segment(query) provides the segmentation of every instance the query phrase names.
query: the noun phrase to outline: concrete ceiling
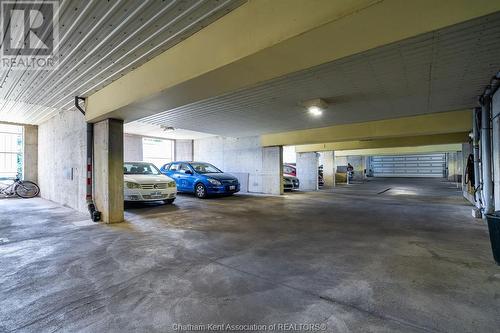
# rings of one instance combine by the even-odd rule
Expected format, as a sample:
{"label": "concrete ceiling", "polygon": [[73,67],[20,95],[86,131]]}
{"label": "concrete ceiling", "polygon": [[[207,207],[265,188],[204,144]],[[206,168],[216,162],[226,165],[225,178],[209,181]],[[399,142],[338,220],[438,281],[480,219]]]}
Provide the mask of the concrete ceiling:
{"label": "concrete ceiling", "polygon": [[[470,108],[476,105],[477,99],[492,75],[500,69],[500,13],[494,14],[388,45],[266,82],[249,88],[163,112],[140,120],[142,122],[217,134],[238,137],[384,119]],[[322,97],[332,103],[321,118],[312,118],[301,105],[302,101]]]}
{"label": "concrete ceiling", "polygon": [[144,136],[155,137],[169,139],[199,139],[206,138],[214,136],[213,134],[204,133],[193,131],[180,129],[176,128],[173,130],[166,130],[159,126],[135,121],[128,123],[124,124],[124,132],[128,134],[132,134]]}
{"label": "concrete ceiling", "polygon": [[245,0],[146,0],[140,1],[130,0],[103,1],[99,0],[61,0],[59,12],[59,31],[60,43],[59,48],[60,64],[58,69],[52,71],[40,70],[0,70],[0,120],[19,123],[38,124],[48,119],[59,110],[72,107],[74,95],[86,96],[102,88],[188,37],[244,3]]}

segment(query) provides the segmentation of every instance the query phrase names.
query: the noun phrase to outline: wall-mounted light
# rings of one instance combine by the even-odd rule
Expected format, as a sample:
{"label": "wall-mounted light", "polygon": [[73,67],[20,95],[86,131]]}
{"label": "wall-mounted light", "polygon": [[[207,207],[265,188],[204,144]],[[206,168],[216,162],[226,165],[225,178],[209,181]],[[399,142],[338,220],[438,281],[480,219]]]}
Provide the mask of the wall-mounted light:
{"label": "wall-mounted light", "polygon": [[175,128],[170,126],[161,125],[160,128],[165,132],[170,132],[175,130]]}
{"label": "wall-mounted light", "polygon": [[328,104],[325,100],[321,99],[312,99],[314,100],[309,100],[302,103],[306,108],[311,115],[315,117],[318,117],[322,115],[324,110],[326,110],[328,106]]}

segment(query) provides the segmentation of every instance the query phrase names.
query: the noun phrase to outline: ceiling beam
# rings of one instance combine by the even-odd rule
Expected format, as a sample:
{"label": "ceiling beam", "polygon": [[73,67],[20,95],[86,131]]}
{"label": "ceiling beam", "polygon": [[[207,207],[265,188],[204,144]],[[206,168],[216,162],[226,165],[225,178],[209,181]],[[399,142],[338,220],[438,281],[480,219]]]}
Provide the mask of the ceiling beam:
{"label": "ceiling beam", "polygon": [[310,152],[333,151],[338,151],[364,149],[388,148],[395,147],[409,147],[445,144],[464,143],[469,140],[469,132],[461,132],[457,133],[442,134],[417,136],[393,138],[357,141],[334,142],[319,144],[301,145],[295,146],[296,152]]}
{"label": "ceiling beam", "polygon": [[340,125],[311,129],[261,135],[261,146],[298,145],[363,140],[383,139],[442,134],[452,133],[467,132],[471,130],[472,126],[472,116],[470,110],[445,112],[383,120],[359,123]]}
{"label": "ceiling beam", "polygon": [[412,1],[390,0],[319,0],[313,2],[298,0],[254,0],[247,3],[131,72],[88,97],[86,119],[93,122],[106,118],[117,118],[131,121],[150,115],[254,85],[271,79],[368,50],[489,14],[500,11],[500,2],[488,0],[426,0]]}

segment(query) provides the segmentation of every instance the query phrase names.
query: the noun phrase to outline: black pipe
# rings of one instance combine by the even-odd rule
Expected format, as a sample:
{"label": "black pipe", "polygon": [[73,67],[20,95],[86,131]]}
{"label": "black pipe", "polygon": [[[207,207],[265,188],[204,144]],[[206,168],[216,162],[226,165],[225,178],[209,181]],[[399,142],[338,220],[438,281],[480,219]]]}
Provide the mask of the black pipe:
{"label": "black pipe", "polygon": [[479,101],[480,105],[484,105],[484,98],[488,96],[493,96],[495,93],[500,87],[500,70],[499,72],[498,72],[491,78],[490,83],[484,90],[483,94],[479,97]]}
{"label": "black pipe", "polygon": [[85,102],[85,98],[77,96],[75,96],[75,105],[78,110],[84,115],[85,115],[85,111],[79,104],[80,101]]}
{"label": "black pipe", "polygon": [[[101,220],[101,214],[96,208],[93,199],[93,134],[94,130],[93,123],[87,122],[87,129],[86,133],[87,137],[87,150],[86,148],[87,156],[87,166],[86,189],[86,200],[88,208],[92,221],[97,222]],[[81,97],[75,96],[75,106],[84,116],[86,111],[80,106],[79,101],[85,101],[85,99]]]}

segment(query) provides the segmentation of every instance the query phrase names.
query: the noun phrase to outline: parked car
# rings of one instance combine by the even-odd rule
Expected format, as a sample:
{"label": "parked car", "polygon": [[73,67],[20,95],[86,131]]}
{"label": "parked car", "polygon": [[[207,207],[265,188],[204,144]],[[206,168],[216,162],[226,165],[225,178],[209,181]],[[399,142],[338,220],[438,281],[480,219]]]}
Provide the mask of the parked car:
{"label": "parked car", "polygon": [[[296,165],[292,164],[284,164],[283,167],[283,172],[284,176],[289,176],[296,177],[297,175]],[[322,165],[318,167],[318,186],[321,187],[324,185],[323,171],[323,167]]]}
{"label": "parked car", "polygon": [[203,162],[193,162],[181,161],[166,164],[159,170],[164,174],[170,177],[176,181],[178,192],[194,193],[199,198],[204,198],[210,195],[231,195],[240,191],[240,184],[237,178],[231,174],[225,173],[211,164]]}
{"label": "parked car", "polygon": [[124,201],[163,201],[169,204],[173,203],[176,197],[177,191],[175,180],[161,173],[156,166],[151,163],[143,162],[124,162]]}
{"label": "parked car", "polygon": [[284,164],[283,167],[283,173],[284,175],[288,175],[296,177],[297,175],[296,170],[296,166],[291,164]]}
{"label": "parked car", "polygon": [[284,175],[283,178],[284,186],[284,190],[294,190],[299,189],[300,183],[298,178],[293,176],[288,175]]}

